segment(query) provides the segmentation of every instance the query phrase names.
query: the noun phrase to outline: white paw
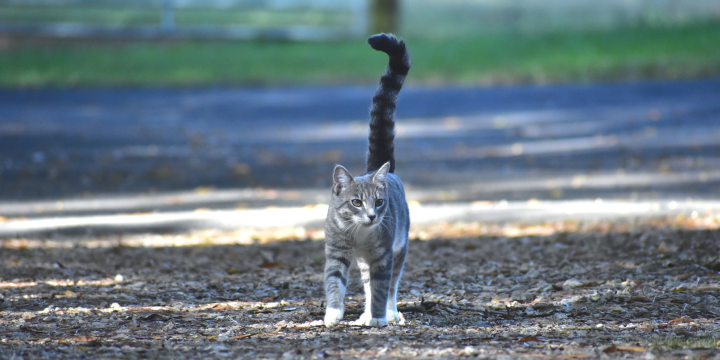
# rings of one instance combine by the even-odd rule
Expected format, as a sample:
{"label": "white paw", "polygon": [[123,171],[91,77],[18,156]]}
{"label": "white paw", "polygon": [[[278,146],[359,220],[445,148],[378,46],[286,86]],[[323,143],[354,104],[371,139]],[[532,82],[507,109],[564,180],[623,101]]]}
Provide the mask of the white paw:
{"label": "white paw", "polygon": [[402,313],[401,313],[396,310],[392,310],[388,309],[387,312],[387,318],[388,322],[392,323],[396,323],[399,325],[405,325],[405,319]]}
{"label": "white paw", "polygon": [[370,319],[371,321],[372,317],[370,313],[365,312],[356,320],[352,322],[352,325],[362,326],[369,325]]}
{"label": "white paw", "polygon": [[324,322],[325,326],[329,328],[337,326],[342,319],[344,314],[344,310],[340,309],[328,308],[326,310],[326,314],[324,320]]}
{"label": "white paw", "polygon": [[371,318],[370,322],[366,325],[373,327],[381,327],[388,326],[388,321],[386,317],[384,318]]}
{"label": "white paw", "polygon": [[372,318],[371,313],[363,313],[358,320],[352,322],[352,325],[364,326],[379,327],[388,326],[388,321],[387,317],[383,318]]}

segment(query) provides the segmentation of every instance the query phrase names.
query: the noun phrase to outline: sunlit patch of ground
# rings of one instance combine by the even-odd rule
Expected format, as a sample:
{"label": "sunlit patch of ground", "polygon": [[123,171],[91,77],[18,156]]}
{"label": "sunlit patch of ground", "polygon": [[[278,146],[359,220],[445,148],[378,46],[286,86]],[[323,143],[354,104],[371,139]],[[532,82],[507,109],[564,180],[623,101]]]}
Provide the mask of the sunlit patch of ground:
{"label": "sunlit patch of ground", "polygon": [[[446,221],[412,224],[409,238],[420,240],[491,236],[519,237],[524,236],[548,236],[561,233],[622,232],[657,229],[714,230],[720,228],[720,215],[712,211],[699,212],[692,211],[687,215],[682,213],[670,216],[643,218],[625,218],[610,220],[567,220],[532,222],[517,221],[495,222],[471,221],[462,222]],[[20,249],[29,248],[71,248],[79,246],[90,248],[104,248],[120,246],[139,247],[170,247],[181,246],[265,244],[276,241],[323,240],[325,236],[323,228],[300,226],[289,226],[273,228],[247,228],[232,230],[208,229],[169,234],[115,234],[100,236],[61,236],[41,237],[37,236],[0,238],[0,248]],[[311,210],[323,216],[327,210],[326,206],[319,211]],[[263,215],[272,218],[273,214]]]}
{"label": "sunlit patch of ground", "polygon": [[[271,232],[233,243],[227,241],[241,232],[203,231],[188,234],[42,240],[5,239],[0,257],[0,348],[4,357],[43,358],[191,358],[256,357],[315,358],[479,357],[580,358],[639,356],[646,358],[684,357],[711,358],[718,355],[720,323],[720,247],[717,220],[707,215],[615,222],[551,222],[535,224],[441,224],[424,228],[426,241],[412,240],[399,296],[399,308],[407,320],[407,325],[373,329],[349,325],[361,312],[364,300],[357,270],[352,270],[345,321],[333,331],[323,327],[323,241],[313,241],[309,234],[290,231],[275,240]],[[200,242],[174,240],[199,238]],[[418,229],[413,238],[422,239]]]}

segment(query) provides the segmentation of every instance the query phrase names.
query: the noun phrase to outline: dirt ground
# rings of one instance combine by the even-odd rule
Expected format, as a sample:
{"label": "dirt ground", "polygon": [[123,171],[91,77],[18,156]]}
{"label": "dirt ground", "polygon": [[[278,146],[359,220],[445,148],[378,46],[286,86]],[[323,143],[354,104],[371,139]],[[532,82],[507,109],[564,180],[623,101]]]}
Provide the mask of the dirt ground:
{"label": "dirt ground", "polygon": [[[277,358],[300,359],[323,358],[605,358],[610,357],[720,359],[720,259],[720,232],[713,230],[690,230],[659,224],[649,225],[592,227],[581,231],[561,231],[551,235],[507,237],[493,234],[412,240],[398,300],[407,324],[375,329],[348,325],[361,311],[363,297],[357,270],[353,271],[347,302],[346,321],[331,331],[323,326],[323,242],[318,240],[256,241],[252,244],[139,247],[123,245],[122,238],[106,238],[116,245],[93,247],[81,239],[73,246],[52,247],[8,239],[0,241],[0,359],[116,358]],[[155,235],[134,235],[152,239]]]}

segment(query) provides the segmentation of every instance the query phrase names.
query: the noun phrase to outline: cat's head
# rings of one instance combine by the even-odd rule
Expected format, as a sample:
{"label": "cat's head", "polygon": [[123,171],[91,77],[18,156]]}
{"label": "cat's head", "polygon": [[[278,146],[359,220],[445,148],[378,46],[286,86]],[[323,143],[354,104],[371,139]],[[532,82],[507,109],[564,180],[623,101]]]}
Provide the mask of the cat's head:
{"label": "cat's head", "polygon": [[347,169],[339,165],[335,167],[333,178],[333,186],[331,206],[345,222],[345,226],[356,224],[371,226],[377,224],[382,220],[387,208],[386,185],[390,163],[388,162],[375,172],[353,177]]}

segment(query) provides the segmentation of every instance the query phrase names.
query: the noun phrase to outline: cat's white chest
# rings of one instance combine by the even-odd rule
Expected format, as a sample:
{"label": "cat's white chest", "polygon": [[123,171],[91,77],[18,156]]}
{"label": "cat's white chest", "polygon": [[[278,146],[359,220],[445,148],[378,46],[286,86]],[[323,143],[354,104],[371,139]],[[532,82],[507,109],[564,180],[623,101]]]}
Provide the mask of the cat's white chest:
{"label": "cat's white chest", "polygon": [[372,242],[377,239],[380,228],[379,224],[371,226],[360,226],[355,233],[355,239],[356,243],[361,244],[365,243]]}

